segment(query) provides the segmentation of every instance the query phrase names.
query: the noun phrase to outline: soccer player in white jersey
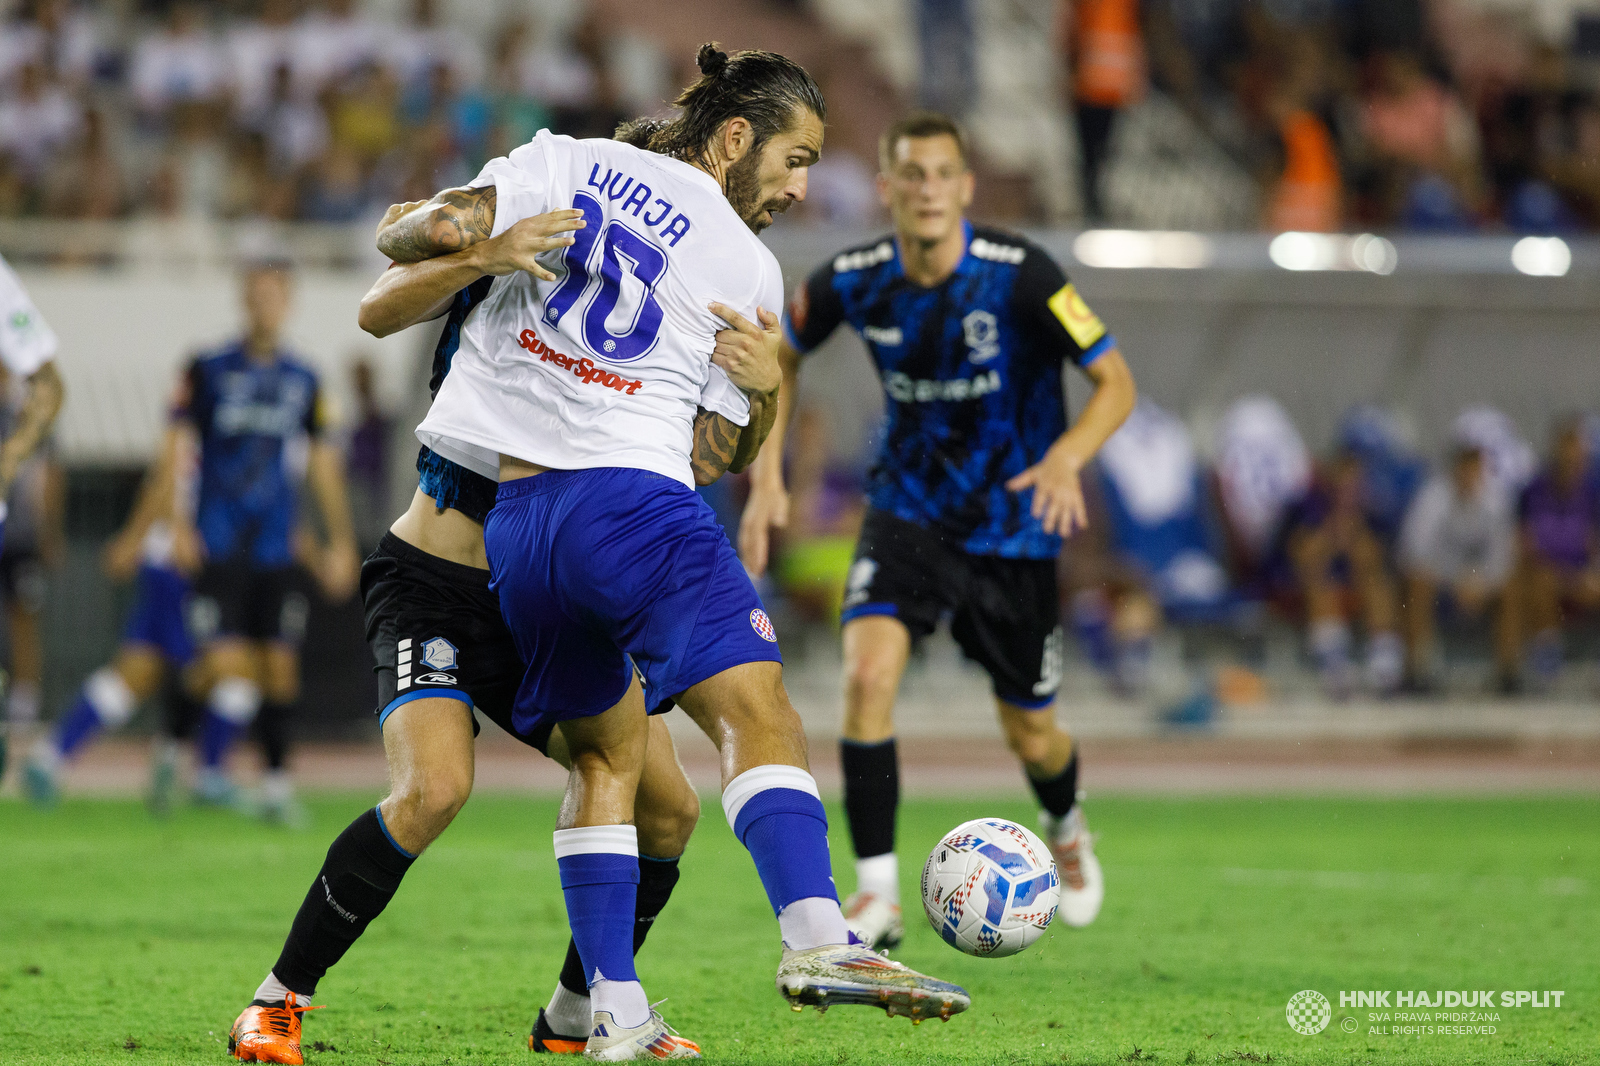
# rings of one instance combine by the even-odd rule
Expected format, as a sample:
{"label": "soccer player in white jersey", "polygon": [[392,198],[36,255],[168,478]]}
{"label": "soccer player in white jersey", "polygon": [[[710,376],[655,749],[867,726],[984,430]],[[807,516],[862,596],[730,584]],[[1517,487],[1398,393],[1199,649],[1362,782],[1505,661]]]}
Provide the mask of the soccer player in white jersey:
{"label": "soccer player in white jersey", "polygon": [[[693,490],[698,466],[747,466],[775,415],[781,277],[775,260],[753,235],[805,192],[806,170],[819,157],[825,104],[809,74],[784,57],[756,51],[730,56],[709,45],[699,51],[701,78],[678,98],[681,115],[652,134],[648,152],[610,141],[577,141],[543,132],[461,189],[448,190],[380,231],[379,248],[398,262],[459,254],[530,216],[569,206],[584,216],[573,244],[548,259],[559,280],[542,285],[527,271],[500,277],[464,323],[455,362],[417,436],[437,453],[502,483],[484,530],[490,569],[506,620],[528,666],[513,714],[518,728],[557,719],[571,751],[573,771],[554,842],[573,935],[589,976],[594,1021],[586,1053],[603,1061],[699,1055],[650,1008],[633,967],[629,940],[638,865],[633,806],[650,712],[680,705],[721,748],[727,821],[751,853],[780,924],[784,948],[776,985],[792,1004],[866,1003],[915,1018],[956,1013],[970,1004],[964,989],[913,972],[852,941],[831,880],[824,811],[806,764],[804,733],[783,689],[775,635],[748,578],[711,512]],[[459,278],[439,270],[440,295],[460,288],[475,270],[465,256]],[[735,387],[729,370],[754,387]]]}
{"label": "soccer player in white jersey", "polygon": [[[54,361],[57,348],[56,335],[40,315],[9,265],[0,257],[0,361],[9,373],[26,381],[26,392],[11,435],[0,446],[0,536],[3,536],[5,505],[23,462],[41,445],[64,401],[64,388]],[[0,776],[4,771],[9,728],[0,728]]]}

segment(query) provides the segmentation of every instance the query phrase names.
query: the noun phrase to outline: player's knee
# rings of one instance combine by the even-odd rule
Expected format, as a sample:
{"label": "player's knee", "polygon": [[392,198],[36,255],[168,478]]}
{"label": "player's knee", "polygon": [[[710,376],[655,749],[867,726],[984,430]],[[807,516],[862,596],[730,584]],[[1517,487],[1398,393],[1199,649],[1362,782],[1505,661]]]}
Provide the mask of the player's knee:
{"label": "player's knee", "polygon": [[1042,763],[1049,758],[1052,748],[1052,728],[1030,722],[1009,724],[1006,729],[1007,742],[1010,749],[1023,763],[1031,765]]}
{"label": "player's knee", "polygon": [[898,688],[900,672],[895,661],[887,656],[860,655],[852,657],[846,664],[845,675],[847,693],[856,705],[881,703],[887,700],[891,702]]}
{"label": "player's knee", "polygon": [[470,797],[472,786],[471,773],[458,768],[439,768],[415,773],[396,785],[391,796],[401,815],[410,836],[420,836],[430,841],[445,829]]}

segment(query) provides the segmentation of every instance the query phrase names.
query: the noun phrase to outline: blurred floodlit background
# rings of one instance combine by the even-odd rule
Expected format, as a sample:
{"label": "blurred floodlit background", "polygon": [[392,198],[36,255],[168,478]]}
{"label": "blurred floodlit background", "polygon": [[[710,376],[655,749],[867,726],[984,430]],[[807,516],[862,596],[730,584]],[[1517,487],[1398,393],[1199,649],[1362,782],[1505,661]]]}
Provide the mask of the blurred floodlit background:
{"label": "blurred floodlit background", "polygon": [[[1144,399],[1092,474],[1094,527],[1068,546],[1061,597],[1071,645],[1063,714],[1087,735],[1145,736],[1179,728],[1227,736],[1594,738],[1600,526],[1593,459],[1600,386],[1600,1],[1576,0],[218,0],[6,0],[0,35],[0,248],[59,335],[69,397],[39,489],[44,677],[32,709],[48,718],[115,646],[127,595],[100,574],[96,553],[122,521],[158,438],[178,369],[196,349],[226,340],[239,324],[233,265],[242,254],[288,255],[299,267],[291,341],[323,371],[345,437],[361,535],[368,548],[408,498],[434,328],[374,342],[355,326],[356,302],[385,264],[370,244],[384,207],[460,183],[541,128],[599,137],[633,114],[665,114],[702,40],[784,51],[814,71],[830,102],[828,139],[807,200],[766,234],[791,281],[887,224],[873,186],[878,131],[913,104],[948,109],[968,124],[977,150],[977,218],[1024,230],[1051,249],[1122,344]],[[810,361],[787,460],[796,513],[763,590],[781,632],[797,701],[815,732],[832,732],[839,702],[835,618],[880,413],[880,389],[856,339],[840,335]],[[299,725],[307,737],[371,739],[374,690],[357,605],[316,606]],[[1449,536],[1429,537],[1420,505],[1430,480],[1457,478],[1468,453],[1480,457],[1475,483],[1510,553],[1481,606],[1426,581]],[[903,731],[992,733],[983,678],[934,640],[909,678]],[[708,491],[732,529],[745,491],[733,477]],[[1353,559],[1332,583],[1307,579],[1317,552]]]}

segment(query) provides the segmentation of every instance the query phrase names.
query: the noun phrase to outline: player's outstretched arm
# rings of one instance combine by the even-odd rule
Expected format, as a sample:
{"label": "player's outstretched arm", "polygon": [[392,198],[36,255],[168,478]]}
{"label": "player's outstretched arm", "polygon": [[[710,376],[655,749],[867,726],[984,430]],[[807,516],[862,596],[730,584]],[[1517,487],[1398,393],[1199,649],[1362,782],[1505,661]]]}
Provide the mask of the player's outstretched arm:
{"label": "player's outstretched arm", "polygon": [[102,553],[102,564],[106,574],[116,581],[128,580],[136,572],[142,552],[144,539],[153,523],[166,519],[175,507],[176,478],[175,469],[181,431],[177,427],[169,425],[165,432],[156,458],[147,472],[127,521],[106,545]]}
{"label": "player's outstretched arm", "polygon": [[0,499],[7,497],[21,465],[37,448],[51,427],[64,402],[65,388],[55,363],[53,359],[46,362],[27,378],[27,391],[18,418],[16,429],[0,448]]}
{"label": "player's outstretched arm", "polygon": [[385,216],[387,224],[381,225],[377,233],[377,248],[396,263],[409,263],[462,251],[476,243],[490,239],[493,231],[497,198],[495,185],[476,188],[456,188],[444,190],[419,206],[403,211],[394,219]]}
{"label": "player's outstretched arm", "polygon": [[761,449],[751,464],[750,492],[741,520],[738,536],[739,553],[745,566],[758,576],[766,571],[770,554],[770,531],[774,528],[787,528],[791,501],[783,479],[783,448],[787,426],[798,399],[800,353],[785,341],[780,347],[779,360],[782,371],[782,382],[774,403],[769,407],[773,422]]}
{"label": "player's outstretched arm", "polygon": [[445,313],[456,293],[485,275],[502,276],[522,269],[545,281],[555,281],[557,276],[537,262],[538,255],[573,244],[570,233],[585,226],[580,210],[564,209],[522,219],[500,235],[459,252],[391,267],[380,276],[361,302],[357,318],[362,330],[381,338]]}
{"label": "player's outstretched arm", "polygon": [[313,441],[308,458],[307,478],[316,499],[328,540],[317,574],[324,591],[329,599],[340,603],[354,592],[359,578],[359,559],[343,468],[343,458],[338,449],[325,440]]}
{"label": "player's outstretched arm", "polygon": [[1083,369],[1096,388],[1075,424],[1050,447],[1043,460],[1007,481],[1006,489],[1015,492],[1033,488],[1032,515],[1041,520],[1045,532],[1065,536],[1087,525],[1087,513],[1079,477],[1080,472],[1132,411],[1136,398],[1136,386],[1130,369],[1119,351],[1113,347]]}

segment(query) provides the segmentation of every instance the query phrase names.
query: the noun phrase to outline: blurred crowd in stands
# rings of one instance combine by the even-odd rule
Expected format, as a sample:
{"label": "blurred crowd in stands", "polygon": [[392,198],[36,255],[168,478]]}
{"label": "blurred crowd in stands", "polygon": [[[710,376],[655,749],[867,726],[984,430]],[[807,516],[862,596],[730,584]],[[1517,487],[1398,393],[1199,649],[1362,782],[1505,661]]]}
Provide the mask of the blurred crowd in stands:
{"label": "blurred crowd in stands", "polygon": [[[400,0],[400,21],[378,20],[357,0],[0,0],[0,217],[114,218],[135,215],[352,221],[381,206],[466,179],[483,162],[546,126],[577,135],[606,135],[621,117],[659,111],[691,73],[682,58],[573,0],[559,25],[508,14],[480,35],[445,17],[435,0]],[[1085,218],[1103,218],[1103,177],[1125,115],[1156,95],[1172,102],[1260,188],[1260,224],[1267,229],[1574,232],[1600,224],[1600,13],[1579,14],[1568,0],[1057,0],[1064,120],[1070,112],[1079,136]],[[852,208],[847,217],[876,214],[869,166],[821,181],[819,192]],[[972,26],[971,0],[914,0],[913,17]],[[545,9],[502,4],[501,13]]]}
{"label": "blurred crowd in stands", "polygon": [[1374,227],[1449,232],[1495,229],[1542,233],[1576,232],[1600,225],[1600,13],[1565,0],[1544,3],[1478,0],[1060,0],[1059,34],[1083,151],[1089,214],[1098,214],[1098,177],[1120,118],[1152,89],[1173,100],[1257,179],[1262,191],[1262,227],[1274,230],[1332,231]]}
{"label": "blurred crowd in stands", "polygon": [[546,127],[580,136],[609,135],[619,118],[660,109],[679,78],[650,42],[609,30],[600,18],[583,15],[559,31],[525,17],[507,18],[484,40],[443,19],[434,0],[405,0],[406,19],[398,24],[369,18],[359,0],[177,0],[76,3],[71,0],[13,0],[0,33],[0,217],[39,216],[80,219],[193,216],[348,222],[393,202],[422,198],[471,178],[486,159],[502,154]]}
{"label": "blurred crowd in stands", "polygon": [[[1567,655],[1566,636],[1600,604],[1600,424],[1576,415],[1555,420],[1544,459],[1505,414],[1489,406],[1463,409],[1452,427],[1448,453],[1432,464],[1413,448],[1399,420],[1375,406],[1357,406],[1343,415],[1332,454],[1314,457],[1280,403],[1261,395],[1239,398],[1222,416],[1203,450],[1185,421],[1146,398],[1108,443],[1085,478],[1090,527],[1067,542],[1061,567],[1063,614],[1083,653],[1118,694],[1141,696],[1149,685],[1153,642],[1163,628],[1232,637],[1247,652],[1232,661],[1251,663],[1250,645],[1269,623],[1294,628],[1328,695],[1430,695],[1450,690],[1446,647],[1459,663],[1493,663],[1483,680],[1489,694],[1544,693],[1556,683]],[[793,512],[774,565],[777,583],[800,610],[818,620],[835,617],[862,511],[861,472],[832,454],[825,411],[811,407],[800,412],[788,459]]]}

